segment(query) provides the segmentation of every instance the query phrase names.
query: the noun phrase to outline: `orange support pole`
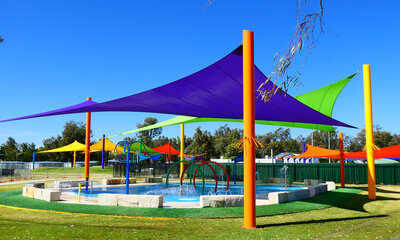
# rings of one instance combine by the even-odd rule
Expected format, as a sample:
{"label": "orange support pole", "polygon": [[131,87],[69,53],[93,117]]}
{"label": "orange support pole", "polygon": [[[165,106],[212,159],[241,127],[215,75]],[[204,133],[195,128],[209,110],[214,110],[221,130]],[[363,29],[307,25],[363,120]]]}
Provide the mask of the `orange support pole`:
{"label": "orange support pole", "polygon": [[243,30],[243,117],[244,139],[243,145],[244,151],[244,224],[244,228],[256,228],[256,205],[255,182],[255,146],[252,139],[255,139],[255,112],[254,101],[255,97],[254,90],[254,33],[251,31]]}
{"label": "orange support pole", "polygon": [[376,200],[376,183],[375,174],[374,151],[373,128],[372,107],[371,84],[370,65],[365,64],[363,65],[364,85],[364,99],[365,109],[366,143],[367,163],[368,185],[368,191],[369,199]]}
{"label": "orange support pole", "polygon": [[[89,176],[90,158],[90,140],[91,122],[91,112],[87,112],[86,117],[86,139],[85,158],[85,168],[84,175],[86,182],[86,190],[88,190],[89,180]],[[88,97],[87,99],[88,101],[92,100],[91,97]]]}
{"label": "orange support pole", "polygon": [[341,183],[341,187],[345,187],[345,179],[344,162],[344,158],[343,141],[343,136],[342,132],[339,132],[339,139],[340,157],[340,167]]}

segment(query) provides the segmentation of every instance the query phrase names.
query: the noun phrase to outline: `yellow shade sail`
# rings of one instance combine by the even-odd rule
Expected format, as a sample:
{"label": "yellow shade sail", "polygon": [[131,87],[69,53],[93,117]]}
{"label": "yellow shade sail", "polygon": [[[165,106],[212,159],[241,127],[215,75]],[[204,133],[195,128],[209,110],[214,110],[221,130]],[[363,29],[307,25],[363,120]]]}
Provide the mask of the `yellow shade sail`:
{"label": "yellow shade sail", "polygon": [[[109,140],[107,139],[109,138],[104,138],[104,151],[114,151],[116,147],[116,145]],[[103,138],[96,143],[92,145],[91,144],[90,150],[93,151],[102,151],[103,147]],[[116,150],[118,151],[122,151],[124,150],[123,148],[118,146]]]}
{"label": "yellow shade sail", "polygon": [[[58,148],[37,152],[38,153],[47,153],[66,152],[85,151],[85,145],[75,140],[74,142],[68,145]],[[90,146],[90,151],[93,152],[98,151],[102,151],[103,145],[103,139],[99,139],[101,140]],[[114,151],[116,146],[116,145],[106,138],[105,137],[104,146],[104,151]],[[123,148],[118,146],[116,151],[124,151],[124,149]]]}
{"label": "yellow shade sail", "polygon": [[49,153],[62,152],[66,152],[83,151],[85,149],[85,145],[75,140],[74,142],[68,145],[62,147],[49,150],[41,151],[36,153]]}

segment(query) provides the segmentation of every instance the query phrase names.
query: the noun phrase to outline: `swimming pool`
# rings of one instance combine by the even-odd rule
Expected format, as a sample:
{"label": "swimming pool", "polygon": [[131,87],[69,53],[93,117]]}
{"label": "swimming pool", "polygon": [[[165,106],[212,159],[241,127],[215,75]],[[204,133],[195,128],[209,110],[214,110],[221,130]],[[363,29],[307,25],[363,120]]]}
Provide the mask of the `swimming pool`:
{"label": "swimming pool", "polygon": [[[243,185],[230,185],[228,190],[226,190],[226,185],[218,185],[218,188],[216,192],[214,190],[215,184],[210,183],[206,183],[204,193],[201,192],[202,188],[200,183],[195,190],[194,185],[186,184],[180,185],[176,183],[169,184],[167,189],[165,183],[159,183],[161,184],[143,185],[131,185],[129,189],[129,194],[148,195],[164,195],[164,202],[200,202],[200,195],[243,195]],[[290,191],[299,189],[303,189],[303,187],[293,186],[285,189],[283,185],[256,185],[256,199],[268,199],[268,193],[282,191]],[[106,193],[119,194],[125,194],[125,186],[115,186],[111,187],[95,187],[86,191],[83,188],[81,195],[87,197],[97,197],[98,194]],[[69,192],[78,195],[78,189],[63,189],[63,192]]]}

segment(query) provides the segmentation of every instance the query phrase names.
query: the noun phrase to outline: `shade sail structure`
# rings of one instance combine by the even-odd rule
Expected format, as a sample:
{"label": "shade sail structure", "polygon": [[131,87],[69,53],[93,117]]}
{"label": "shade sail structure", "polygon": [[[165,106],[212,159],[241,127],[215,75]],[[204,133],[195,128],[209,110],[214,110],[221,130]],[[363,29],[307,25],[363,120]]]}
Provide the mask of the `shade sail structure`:
{"label": "shade sail structure", "polygon": [[185,160],[190,161],[198,161],[202,159],[202,158],[206,156],[205,152],[204,154],[192,155],[185,155],[184,158]]}
{"label": "shade sail structure", "polygon": [[[375,164],[379,164],[377,165],[384,164],[400,164],[400,162],[394,159],[380,158],[375,158],[374,160]],[[362,160],[366,160],[364,159],[347,159],[344,161],[349,162]],[[366,164],[366,161],[363,162],[365,163],[359,163],[362,164]]]}
{"label": "shade sail structure", "polygon": [[306,105],[332,118],[332,113],[334,105],[340,93],[347,84],[357,73],[355,73],[337,82],[316,90],[297,96],[295,98]]}
{"label": "shade sail structure", "polygon": [[97,104],[99,103],[89,100],[88,100],[81,103],[67,107],[55,110],[37,114],[30,115],[22,117],[14,118],[0,121],[0,122],[4,122],[11,121],[20,120],[24,119],[41,117],[50,116],[67,114],[78,113],[82,112],[81,109],[84,108],[92,106]]}
{"label": "shade sail structure", "polygon": [[180,153],[181,152],[171,146],[171,142],[168,142],[167,144],[157,147],[153,148],[154,151],[161,153],[173,155],[179,155]]}
{"label": "shade sail structure", "polygon": [[51,153],[62,152],[66,152],[83,151],[85,149],[85,145],[81,143],[80,143],[75,140],[74,142],[65,146],[59,148],[48,150],[37,152],[38,153]]}
{"label": "shade sail structure", "polygon": [[[341,151],[327,149],[306,144],[307,148],[306,152],[302,153],[302,154],[291,157],[290,158],[315,158],[319,157],[322,158],[326,156],[337,156],[338,159]],[[332,157],[335,158],[337,157]]]}
{"label": "shade sail structure", "polygon": [[139,151],[141,153],[145,155],[149,154],[152,155],[157,155],[161,153],[159,152],[158,152],[149,147],[142,143],[136,142],[134,142],[130,147],[130,151],[135,151],[135,152]]}
{"label": "shade sail structure", "polygon": [[169,155],[168,156],[168,161],[170,164],[171,155],[179,155],[180,153],[181,152],[171,146],[171,142],[168,142],[167,144],[154,148],[153,149],[153,150],[161,153]]}
{"label": "shade sail structure", "polygon": [[[332,118],[332,113],[334,105],[339,94],[346,85],[357,73],[355,73],[339,81],[319,89],[300,95],[295,98],[306,105]],[[169,126],[189,123],[208,122],[243,122],[243,119],[208,118],[204,118],[184,116],[177,116],[177,117],[158,123],[133,130],[113,135],[111,137],[158,128]],[[330,125],[315,124],[291,122],[273,121],[268,121],[256,120],[255,123],[258,124],[300,128],[313,129],[325,131],[333,131],[333,127]]]}
{"label": "shade sail structure", "polygon": [[[400,158],[400,145],[393,145],[395,146],[391,146],[379,149],[380,150],[374,150],[374,158]],[[367,158],[366,153],[366,151],[359,151],[361,152],[346,153],[345,156],[346,159],[365,159]]]}
{"label": "shade sail structure", "polygon": [[[243,119],[243,94],[242,45],[217,62],[193,74],[176,81],[170,83],[147,91],[102,103],[85,106],[71,108],[71,107],[44,113],[18,118],[13,120],[35,117],[61,114],[85,112],[116,111],[127,111],[161,113],[196,117],[238,119]],[[265,102],[259,98],[256,98],[255,105],[255,119],[267,121],[276,121],[331,125],[345,127],[353,127],[349,125],[331,118],[309,107],[287,94],[282,93],[273,95],[269,101]],[[255,80],[255,90],[267,79],[259,69],[255,66],[254,72]],[[275,86],[271,81],[264,85],[264,90],[274,90]]]}
{"label": "shade sail structure", "polygon": [[[123,151],[123,148],[115,145],[115,144],[111,142],[108,138],[104,138],[104,151],[113,151],[117,150],[118,151]],[[103,139],[102,137],[99,141],[94,144],[90,146],[90,150],[93,151],[102,151],[103,147]]]}
{"label": "shade sail structure", "polygon": [[[295,156],[291,158],[313,158],[311,157],[320,158],[340,158],[340,151],[327,149],[313,146],[307,144],[307,151],[299,155]],[[374,158],[400,158],[400,145],[395,145],[393,146],[387,147],[375,150],[374,151]],[[350,152],[344,152],[344,159],[367,159],[366,151],[361,151],[357,152],[348,153]]]}

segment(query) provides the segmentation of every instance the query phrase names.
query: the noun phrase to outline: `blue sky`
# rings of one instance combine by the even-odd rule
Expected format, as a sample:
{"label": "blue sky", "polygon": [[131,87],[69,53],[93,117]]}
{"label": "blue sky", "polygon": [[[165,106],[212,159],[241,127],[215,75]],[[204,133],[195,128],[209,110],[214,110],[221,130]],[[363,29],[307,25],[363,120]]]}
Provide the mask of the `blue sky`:
{"label": "blue sky", "polygon": [[[84,101],[89,95],[94,101],[101,102],[133,94],[171,82],[201,69],[216,61],[241,44],[242,29],[255,31],[255,62],[265,74],[273,71],[273,55],[287,46],[295,27],[296,1],[227,1],[217,0],[206,9],[208,0],[184,1],[3,1],[0,10],[0,34],[5,40],[0,45],[0,120],[37,113],[75,104]],[[398,58],[400,54],[400,30],[398,18],[399,1],[325,1],[324,21],[327,27],[326,32],[319,37],[319,42],[302,71],[302,86],[290,89],[289,93],[295,96],[328,85],[362,69],[362,64],[371,64],[374,123],[379,125],[385,130],[398,134],[400,114],[397,109],[400,104],[398,93],[400,89]],[[4,143],[9,135],[19,142],[33,142],[41,147],[43,139],[60,134],[66,120],[85,121],[84,113],[11,122],[0,124],[0,143]],[[362,73],[360,72],[345,88],[338,99],[332,117],[360,128],[364,127],[364,115]],[[141,113],[93,113],[92,128],[95,138],[100,138],[102,134],[111,135],[133,129],[148,116],[157,117],[160,121],[170,119],[172,115]],[[164,136],[174,137],[179,135],[179,125],[163,129]],[[256,126],[256,133],[261,134],[278,128],[271,126]],[[213,132],[221,123],[205,123],[200,126]],[[311,130],[292,129],[293,136],[310,134]],[[186,134],[191,136],[198,125],[190,124],[186,126]],[[359,130],[339,128],[346,135],[354,136]],[[241,128],[241,124],[236,123],[229,126]],[[122,138],[112,138],[116,142]]]}

